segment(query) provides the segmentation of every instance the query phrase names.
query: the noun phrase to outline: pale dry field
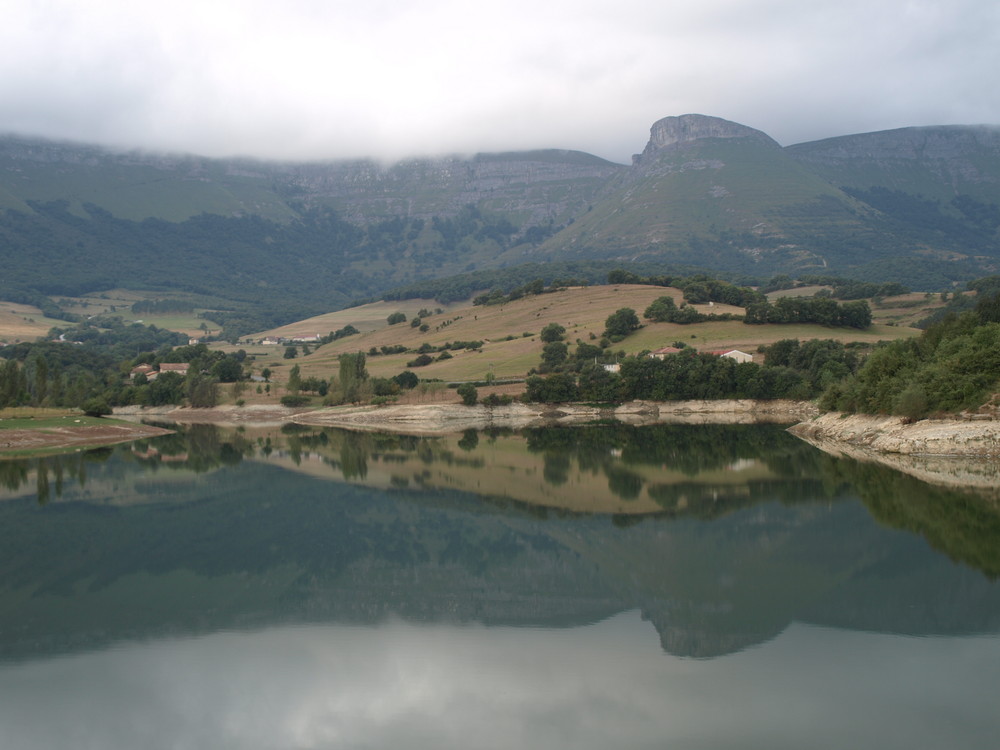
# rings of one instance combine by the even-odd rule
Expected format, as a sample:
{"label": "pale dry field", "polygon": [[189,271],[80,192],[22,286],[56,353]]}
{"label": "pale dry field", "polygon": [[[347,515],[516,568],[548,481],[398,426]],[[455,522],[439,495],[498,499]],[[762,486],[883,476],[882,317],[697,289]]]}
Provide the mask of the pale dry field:
{"label": "pale dry field", "polygon": [[65,322],[45,317],[37,307],[12,302],[0,301],[0,341],[11,344],[16,343],[33,341],[39,337],[45,336],[52,327],[70,325]]}
{"label": "pale dry field", "polygon": [[[282,359],[284,347],[244,347],[255,356],[257,369],[270,366],[276,381],[283,383],[291,366],[298,364],[303,377],[330,377],[338,372],[338,355],[397,345],[415,349],[425,342],[434,346],[456,341],[483,341],[481,350],[452,350],[450,359],[437,360],[439,353],[429,353],[436,360],[430,365],[412,369],[423,379],[439,379],[447,381],[485,380],[489,374],[498,379],[521,378],[539,364],[544,343],[538,337],[543,327],[552,322],[566,327],[566,340],[572,349],[578,341],[597,344],[608,316],[624,306],[634,309],[644,326],[611,348],[629,355],[682,342],[701,350],[736,348],[761,358],[756,348],[785,338],[872,342],[919,335],[919,330],[897,326],[876,325],[866,331],[810,325],[783,325],[749,326],[735,320],[687,325],[652,323],[641,318],[646,307],[660,296],[670,295],[679,306],[682,294],[677,289],[635,285],[582,287],[524,298],[504,305],[456,307],[423,320],[431,328],[424,334],[407,322],[389,326],[384,319],[401,306],[387,303],[339,311],[336,319],[324,317],[339,328],[350,323],[361,330],[363,321],[372,328],[363,333],[328,344],[293,360]],[[367,368],[373,377],[390,377],[404,370],[416,356],[412,351],[404,354],[367,356]],[[694,306],[703,313],[742,313],[742,308],[718,304]],[[418,300],[409,305],[414,312],[422,307],[433,310],[434,301]]]}

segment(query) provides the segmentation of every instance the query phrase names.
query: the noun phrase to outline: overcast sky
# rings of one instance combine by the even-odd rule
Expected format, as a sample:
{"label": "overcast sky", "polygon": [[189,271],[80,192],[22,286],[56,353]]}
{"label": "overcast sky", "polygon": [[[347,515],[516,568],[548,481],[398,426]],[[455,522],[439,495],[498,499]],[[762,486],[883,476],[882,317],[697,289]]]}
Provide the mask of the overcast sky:
{"label": "overcast sky", "polygon": [[132,0],[5,0],[0,28],[0,131],[132,148],[297,159],[372,156],[390,160],[404,156],[553,147],[579,149],[623,163],[645,146],[650,125],[660,117],[694,112],[718,116],[761,129],[783,144],[910,125],[1000,123],[1000,3],[990,0],[508,0],[490,4],[451,0],[180,0],[154,3]]}

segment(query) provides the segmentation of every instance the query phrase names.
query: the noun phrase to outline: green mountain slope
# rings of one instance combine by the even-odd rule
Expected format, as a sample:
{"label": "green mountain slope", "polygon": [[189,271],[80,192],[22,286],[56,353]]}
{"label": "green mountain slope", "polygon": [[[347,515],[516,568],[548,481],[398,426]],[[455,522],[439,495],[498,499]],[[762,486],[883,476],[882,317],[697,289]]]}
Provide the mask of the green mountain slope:
{"label": "green mountain slope", "polygon": [[650,141],[627,174],[620,175],[595,208],[547,244],[558,255],[608,252],[672,257],[691,262],[704,262],[707,256],[732,268],[770,272],[774,267],[824,268],[842,264],[842,257],[827,259],[823,238],[830,236],[842,237],[864,232],[870,227],[867,208],[786,155],[779,145],[759,131],[716,118],[690,115],[660,120],[652,128]]}
{"label": "green mountain slope", "polygon": [[967,195],[979,201],[993,203],[1000,201],[1000,126],[945,126],[901,129],[838,137],[790,146],[785,149],[788,155],[834,185],[863,189],[878,187],[920,195],[933,200],[949,201],[957,195]]}
{"label": "green mountain slope", "polygon": [[242,314],[268,314],[256,329],[331,309],[399,285],[477,270],[555,261],[660,262],[761,276],[821,271],[930,289],[1000,270],[1000,129],[987,127],[914,128],[840,138],[783,148],[761,131],[714,117],[684,115],[655,122],[646,149],[626,167],[580,152],[555,150],[409,160],[390,165],[369,161],[285,163],[111,152],[89,146],[5,137],[0,146],[0,298],[77,294],[116,287],[177,290],[209,295]]}

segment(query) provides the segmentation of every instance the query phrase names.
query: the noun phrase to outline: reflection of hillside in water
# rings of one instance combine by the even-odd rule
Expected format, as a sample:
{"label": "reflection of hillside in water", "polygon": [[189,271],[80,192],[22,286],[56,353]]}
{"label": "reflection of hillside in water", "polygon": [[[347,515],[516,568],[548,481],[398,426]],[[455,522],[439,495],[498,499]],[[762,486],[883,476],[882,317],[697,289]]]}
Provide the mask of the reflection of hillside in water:
{"label": "reflection of hillside in water", "polygon": [[[476,494],[495,505],[517,507],[534,516],[550,513],[610,513],[621,526],[633,515],[711,519],[757,503],[778,500],[788,503],[853,489],[879,521],[920,535],[947,556],[1000,577],[1000,516],[995,487],[985,491],[932,486],[896,470],[823,453],[772,425],[662,425],[639,427],[617,424],[586,427],[474,431],[437,437],[355,432],[290,424],[279,427],[226,429],[207,424],[179,427],[174,435],[60,456],[0,462],[0,499],[34,493],[40,504],[63,499],[115,505],[157,502],[186,502],[211,496],[199,476],[247,461],[263,462],[324,480],[345,481],[380,489],[435,494],[447,489]],[[245,474],[237,472],[227,480],[250,493]]]}
{"label": "reflection of hillside in water", "polygon": [[[956,496],[883,469],[828,457],[776,430],[738,429],[691,436],[674,428],[653,431],[605,428],[511,434],[467,434],[448,440],[365,435],[361,441],[337,430],[262,434],[207,429],[101,453],[101,461],[65,456],[61,499],[41,508],[30,495],[0,503],[3,577],[0,592],[0,652],[10,655],[89,647],[119,639],[293,622],[374,623],[395,615],[414,620],[553,626],[581,624],[636,607],[656,626],[665,649],[674,654],[705,657],[731,652],[773,637],[794,621],[913,634],[993,632],[1000,628],[1000,593],[990,577],[997,575],[997,515],[971,501],[956,512]],[[535,458],[534,471],[564,487],[576,471],[594,483],[657,500],[657,514],[590,515],[437,489],[429,492],[398,467],[456,473],[492,452],[509,461],[499,477],[525,455]],[[918,536],[882,528],[853,497],[858,493],[877,516],[926,538],[980,573],[933,553]],[[329,479],[371,480],[385,467],[386,488]],[[726,484],[717,478],[742,472],[761,478]]]}
{"label": "reflection of hillside in water", "polygon": [[0,481],[14,492],[34,480],[40,502],[62,497],[62,479],[79,473],[92,490],[83,494],[97,502],[109,492],[85,466],[115,456],[102,473],[114,476],[115,487],[134,481],[139,484],[125,497],[118,491],[116,502],[147,501],[138,473],[156,473],[159,482],[191,480],[194,475],[245,460],[262,461],[320,478],[352,482],[385,489],[459,490],[503,501],[524,503],[564,511],[627,514],[664,512],[708,518],[752,501],[756,495],[796,497],[811,480],[802,465],[814,452],[776,427],[659,425],[642,428],[617,424],[595,427],[478,431],[435,437],[353,432],[332,428],[317,429],[295,425],[262,429],[221,429],[212,425],[191,425],[176,434],[98,455],[74,454],[33,462],[9,462],[0,468]]}
{"label": "reflection of hillside in water", "polygon": [[288,436],[283,448],[270,455],[272,461],[319,476],[331,476],[376,487],[462,490],[498,500],[519,502],[564,511],[626,514],[663,513],[709,517],[742,505],[763,493],[770,499],[784,486],[789,497],[801,493],[802,459],[814,453],[778,428],[751,426],[690,426],[664,425],[637,427],[617,424],[591,427],[480,431],[468,430],[459,435],[431,437],[346,432],[334,429]]}

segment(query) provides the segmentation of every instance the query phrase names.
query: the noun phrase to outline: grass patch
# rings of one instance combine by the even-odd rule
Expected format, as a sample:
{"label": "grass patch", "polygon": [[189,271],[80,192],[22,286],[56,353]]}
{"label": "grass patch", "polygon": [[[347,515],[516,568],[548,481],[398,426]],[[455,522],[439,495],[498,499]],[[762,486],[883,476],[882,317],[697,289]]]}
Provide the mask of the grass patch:
{"label": "grass patch", "polygon": [[112,423],[125,423],[118,420],[111,420],[103,418],[89,417],[76,412],[59,416],[21,416],[9,417],[0,412],[0,430],[45,430],[72,427],[83,427],[105,425]]}
{"label": "grass patch", "polygon": [[[578,341],[595,345],[603,333],[607,317],[622,307],[632,307],[640,317],[647,306],[660,296],[669,295],[680,301],[680,290],[652,286],[620,284],[567,289],[559,292],[523,298],[503,305],[452,307],[442,314],[426,317],[430,330],[421,334],[407,325],[388,326],[384,319],[391,311],[433,306],[427,300],[386,303],[340,311],[323,326],[317,326],[318,319],[298,324],[305,331],[337,329],[351,323],[364,332],[320,347],[310,354],[270,365],[275,383],[283,383],[292,364],[300,365],[302,377],[330,378],[339,372],[338,355],[401,345],[411,350],[404,354],[368,356],[366,366],[372,377],[391,377],[408,368],[406,363],[415,357],[413,351],[425,342],[436,347],[454,341],[484,341],[481,351],[454,350],[451,358],[413,370],[423,380],[435,378],[447,381],[485,380],[489,372],[496,379],[520,379],[540,364],[543,344],[537,335],[524,336],[524,331],[539,331],[551,322],[566,327],[566,340],[572,351]],[[866,331],[810,325],[746,325],[738,321],[717,321],[688,325],[645,322],[644,327],[610,348],[632,355],[644,350],[655,350],[679,340],[698,349],[736,348],[752,354],[759,347],[783,339],[834,339],[845,343],[857,341],[871,343],[919,335],[919,331],[899,325],[876,325]],[[743,312],[739,307],[696,305],[702,313]],[[376,327],[363,330],[365,317]]]}

